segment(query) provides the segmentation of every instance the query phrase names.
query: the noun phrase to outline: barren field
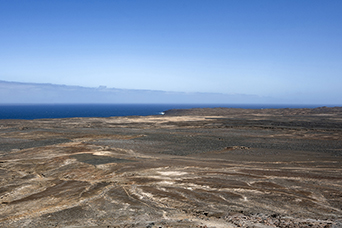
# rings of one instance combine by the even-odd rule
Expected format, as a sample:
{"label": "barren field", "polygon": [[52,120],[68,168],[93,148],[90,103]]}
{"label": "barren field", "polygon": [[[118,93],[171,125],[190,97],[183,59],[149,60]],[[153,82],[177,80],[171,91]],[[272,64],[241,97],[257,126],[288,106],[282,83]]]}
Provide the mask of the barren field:
{"label": "barren field", "polygon": [[47,119],[33,120],[0,120],[0,227],[189,227],[342,227],[342,108],[322,108],[312,109],[270,109],[258,110],[218,108],[214,109],[170,110],[162,116],[94,118]]}

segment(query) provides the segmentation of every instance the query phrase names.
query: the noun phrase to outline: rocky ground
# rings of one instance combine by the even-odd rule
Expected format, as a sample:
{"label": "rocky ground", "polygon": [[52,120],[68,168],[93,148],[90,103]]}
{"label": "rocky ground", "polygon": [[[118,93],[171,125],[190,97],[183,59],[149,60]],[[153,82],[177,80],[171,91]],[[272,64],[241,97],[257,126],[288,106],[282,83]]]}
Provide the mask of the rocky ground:
{"label": "rocky ground", "polygon": [[24,120],[0,120],[0,227],[218,227],[342,227],[342,108],[322,108],[313,109],[269,109],[259,110],[237,109],[210,109],[170,110],[163,116]]}

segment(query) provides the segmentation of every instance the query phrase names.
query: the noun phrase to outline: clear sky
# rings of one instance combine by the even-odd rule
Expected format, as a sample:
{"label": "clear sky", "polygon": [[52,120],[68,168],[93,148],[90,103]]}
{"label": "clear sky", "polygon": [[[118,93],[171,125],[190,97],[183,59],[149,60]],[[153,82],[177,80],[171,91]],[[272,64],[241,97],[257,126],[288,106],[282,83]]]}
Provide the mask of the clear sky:
{"label": "clear sky", "polygon": [[138,0],[134,1],[126,0],[64,0],[47,1],[29,0],[0,0],[0,80],[24,82],[48,83],[94,87],[103,86],[119,88],[191,92],[215,92],[231,94],[248,94],[281,98],[288,97],[294,98],[303,96],[309,99],[323,98],[331,103],[342,104],[342,0],[336,0],[196,0]]}

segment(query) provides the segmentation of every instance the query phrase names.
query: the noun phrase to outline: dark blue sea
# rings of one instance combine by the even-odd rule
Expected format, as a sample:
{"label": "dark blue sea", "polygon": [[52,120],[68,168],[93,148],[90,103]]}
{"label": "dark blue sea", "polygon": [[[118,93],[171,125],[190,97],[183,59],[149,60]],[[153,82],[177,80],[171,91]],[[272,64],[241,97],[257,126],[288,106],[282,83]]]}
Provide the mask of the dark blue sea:
{"label": "dark blue sea", "polygon": [[153,115],[160,115],[165,111],[171,109],[205,108],[221,107],[238,108],[258,109],[267,108],[313,108],[323,106],[321,105],[282,105],[260,104],[46,104],[22,105],[14,104],[12,105],[0,105],[0,119],[31,119],[54,118],[88,117],[99,117],[122,116],[131,116],[138,115],[142,116]]}

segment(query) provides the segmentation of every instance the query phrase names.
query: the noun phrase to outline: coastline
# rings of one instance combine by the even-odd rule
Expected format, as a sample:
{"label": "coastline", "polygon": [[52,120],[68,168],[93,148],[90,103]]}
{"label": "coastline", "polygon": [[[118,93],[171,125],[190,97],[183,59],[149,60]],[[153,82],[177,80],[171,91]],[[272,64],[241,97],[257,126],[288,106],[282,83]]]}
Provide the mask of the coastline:
{"label": "coastline", "polygon": [[304,105],[286,104],[279,105],[273,104],[0,104],[0,119],[32,119],[55,118],[91,117],[100,117],[123,116],[139,116],[158,115],[167,110],[181,109],[183,110],[197,108],[230,108],[234,109],[238,108],[249,109],[255,109],[257,110],[274,108],[272,109],[295,108],[314,108],[321,107],[320,105],[316,105],[302,104]]}

